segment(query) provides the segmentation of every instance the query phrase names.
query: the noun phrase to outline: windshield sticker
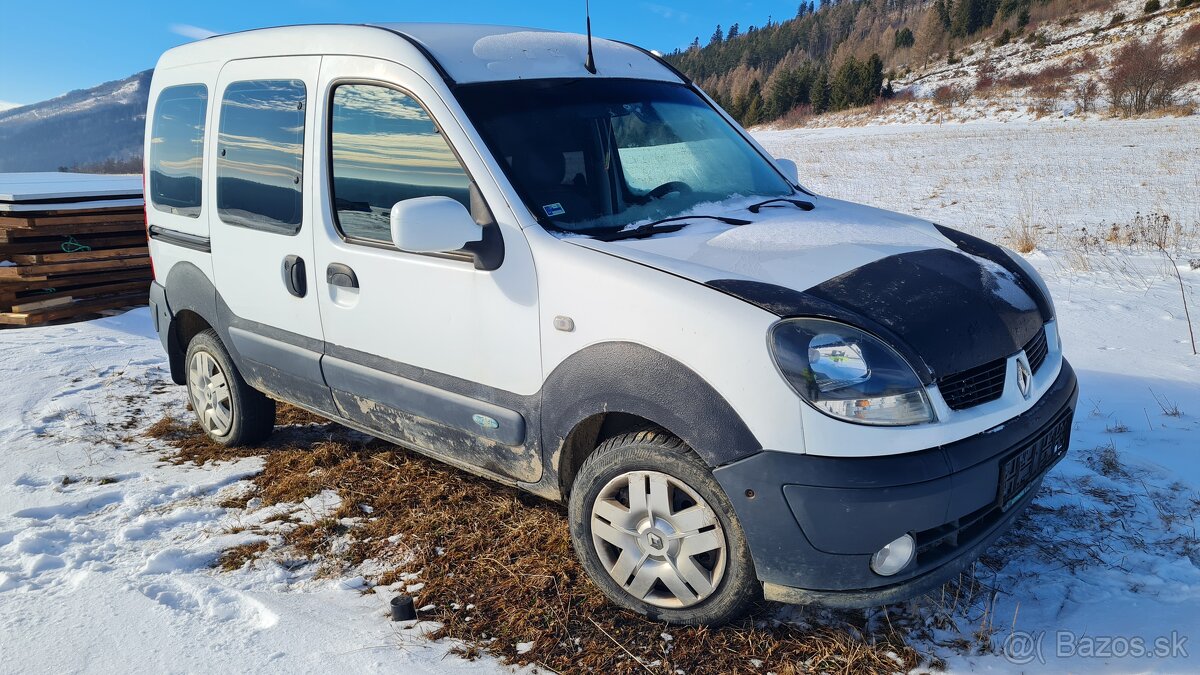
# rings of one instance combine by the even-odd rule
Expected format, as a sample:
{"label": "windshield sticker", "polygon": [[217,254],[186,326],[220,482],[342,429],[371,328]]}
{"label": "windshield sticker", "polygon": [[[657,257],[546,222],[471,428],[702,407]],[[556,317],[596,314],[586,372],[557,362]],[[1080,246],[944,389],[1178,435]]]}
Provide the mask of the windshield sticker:
{"label": "windshield sticker", "polygon": [[566,212],[560,203],[553,203],[551,204],[543,205],[543,209],[547,217],[552,217],[562,215]]}

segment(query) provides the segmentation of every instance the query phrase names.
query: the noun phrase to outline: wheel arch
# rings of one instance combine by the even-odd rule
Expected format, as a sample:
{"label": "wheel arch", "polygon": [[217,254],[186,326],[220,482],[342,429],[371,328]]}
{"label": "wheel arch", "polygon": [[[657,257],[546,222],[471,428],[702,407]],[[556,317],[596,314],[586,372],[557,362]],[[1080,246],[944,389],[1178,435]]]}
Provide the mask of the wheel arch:
{"label": "wheel arch", "polygon": [[191,339],[197,334],[210,328],[217,329],[216,289],[207,275],[198,266],[185,261],[174,264],[166,277],[164,287],[170,322],[166,329],[166,344],[172,381],[180,385],[184,384],[186,379],[184,359]]}
{"label": "wheel arch", "polygon": [[568,496],[580,466],[594,450],[608,438],[641,428],[654,427],[672,434],[686,443],[711,469],[761,451],[762,446],[730,404],[698,374],[680,362],[646,346],[627,342],[609,342],[592,345],[572,355],[553,370],[542,390],[542,446],[549,455],[548,465],[556,470],[560,495]]}

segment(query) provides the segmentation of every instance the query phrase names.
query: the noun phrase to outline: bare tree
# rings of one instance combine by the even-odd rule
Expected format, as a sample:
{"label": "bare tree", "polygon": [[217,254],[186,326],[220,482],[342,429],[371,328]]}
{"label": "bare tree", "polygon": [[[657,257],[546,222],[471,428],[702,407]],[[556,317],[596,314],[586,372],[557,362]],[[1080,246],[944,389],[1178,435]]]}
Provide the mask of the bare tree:
{"label": "bare tree", "polygon": [[1189,66],[1169,53],[1161,36],[1145,42],[1131,41],[1119,50],[1113,60],[1107,80],[1108,93],[1114,110],[1128,117],[1171,105],[1178,90],[1189,78]]}
{"label": "bare tree", "polygon": [[1073,90],[1074,101],[1078,111],[1082,113],[1094,112],[1100,95],[1100,85],[1093,77],[1088,77],[1076,83]]}

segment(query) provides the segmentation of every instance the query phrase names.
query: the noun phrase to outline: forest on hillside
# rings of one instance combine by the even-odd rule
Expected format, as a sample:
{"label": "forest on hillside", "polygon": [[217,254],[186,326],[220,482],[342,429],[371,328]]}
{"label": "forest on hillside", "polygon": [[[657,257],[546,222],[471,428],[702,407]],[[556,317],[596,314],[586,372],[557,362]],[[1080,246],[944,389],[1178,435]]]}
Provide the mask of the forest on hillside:
{"label": "forest on hillside", "polygon": [[[745,126],[767,122],[797,110],[815,114],[862,106],[893,95],[891,81],[940,59],[955,63],[955,49],[986,38],[998,45],[1017,40],[1037,41],[1039,24],[1074,14],[1110,8],[1114,0],[827,0],[816,7],[812,1],[800,2],[795,17],[743,29],[737,22],[725,28],[718,26],[704,45],[698,36],[688,48],[666,55],[668,61],[692,78]],[[1185,7],[1200,0],[1147,0],[1146,14],[1172,6]]]}

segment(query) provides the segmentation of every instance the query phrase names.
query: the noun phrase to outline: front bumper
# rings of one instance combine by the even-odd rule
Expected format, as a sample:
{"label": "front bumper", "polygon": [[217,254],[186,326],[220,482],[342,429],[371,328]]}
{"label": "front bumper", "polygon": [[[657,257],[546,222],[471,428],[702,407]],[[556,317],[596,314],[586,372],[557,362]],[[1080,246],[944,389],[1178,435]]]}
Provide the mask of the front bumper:
{"label": "front bumper", "polygon": [[[765,451],[713,471],[732,503],[746,535],[767,599],[841,607],[868,607],[904,600],[936,589],[974,561],[1007,530],[1033,499],[1047,470],[1063,456],[1057,453],[1017,490],[1005,492],[1002,505],[1001,473],[1006,461],[1022,453],[1036,441],[1056,433],[1065,452],[1078,393],[1077,378],[1065,359],[1059,377],[1032,409],[996,428],[966,439],[924,451],[879,457],[840,458]],[[868,569],[872,553],[907,531],[917,539],[916,560],[895,576],[881,577]]]}

